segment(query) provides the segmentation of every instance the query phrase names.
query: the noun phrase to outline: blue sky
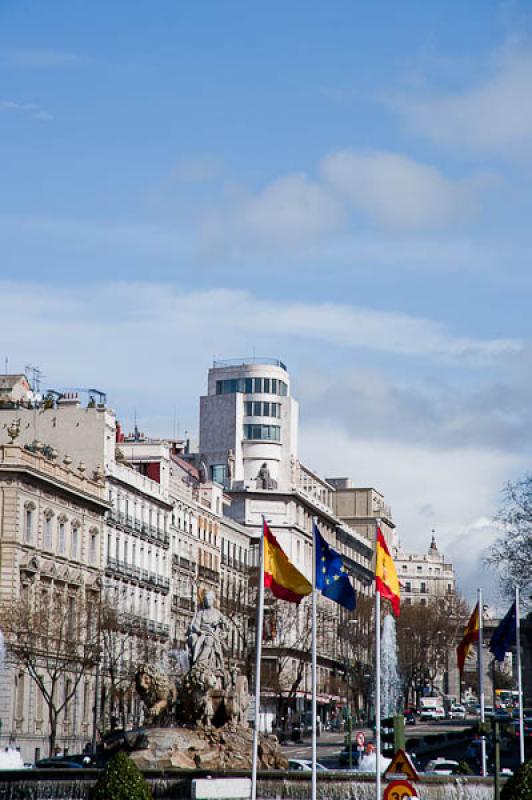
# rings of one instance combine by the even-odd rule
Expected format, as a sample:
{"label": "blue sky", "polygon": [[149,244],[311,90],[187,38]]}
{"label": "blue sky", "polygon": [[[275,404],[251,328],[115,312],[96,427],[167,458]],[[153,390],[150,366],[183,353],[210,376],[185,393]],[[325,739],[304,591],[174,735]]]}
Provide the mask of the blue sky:
{"label": "blue sky", "polygon": [[532,15],[527,3],[272,2],[29,2],[0,1],[0,272],[3,313],[0,353],[17,370],[30,361],[41,365],[50,386],[102,385],[127,425],[135,411],[144,428],[156,434],[170,433],[176,408],[181,430],[196,431],[198,400],[213,356],[277,355],[288,363],[302,408],[301,454],[321,474],[351,474],[358,484],[375,484],[392,504],[404,547],[426,547],[433,527],[442,546],[457,562],[463,590],[470,593],[483,576],[478,555],[496,533],[491,521],[505,481],[527,469],[531,442],[530,313],[532,114]]}

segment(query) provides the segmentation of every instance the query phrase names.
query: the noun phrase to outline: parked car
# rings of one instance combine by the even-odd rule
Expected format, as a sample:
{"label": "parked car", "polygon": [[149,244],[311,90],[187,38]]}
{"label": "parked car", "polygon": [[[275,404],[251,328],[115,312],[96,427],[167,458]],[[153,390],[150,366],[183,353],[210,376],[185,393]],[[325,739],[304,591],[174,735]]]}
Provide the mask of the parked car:
{"label": "parked car", "polygon": [[411,709],[405,709],[404,712],[405,725],[416,725],[416,721],[417,723],[415,712]]}
{"label": "parked car", "polygon": [[454,775],[458,769],[459,765],[458,761],[451,760],[443,757],[439,757],[428,762],[425,768],[425,774],[436,775]]}
{"label": "parked car", "polygon": [[35,765],[35,768],[40,769],[77,769],[91,766],[91,760],[90,756],[83,754],[79,755],[55,756],[38,760]]}
{"label": "parked car", "polygon": [[[356,742],[351,742],[351,761],[353,767],[357,767],[359,763],[360,759],[360,752],[358,746]],[[349,767],[349,747],[347,746],[340,752],[339,759],[339,767],[344,768]]]}
{"label": "parked car", "polygon": [[463,705],[452,705],[449,712],[449,719],[455,719],[466,720],[466,711]]}
{"label": "parked car", "polygon": [[[288,769],[291,771],[312,771],[312,761],[305,759],[288,759]],[[326,771],[329,769],[317,761],[316,766],[317,771]]]}
{"label": "parked car", "polygon": [[436,720],[445,719],[445,712],[443,707],[436,707],[422,708],[420,714],[420,721]]}

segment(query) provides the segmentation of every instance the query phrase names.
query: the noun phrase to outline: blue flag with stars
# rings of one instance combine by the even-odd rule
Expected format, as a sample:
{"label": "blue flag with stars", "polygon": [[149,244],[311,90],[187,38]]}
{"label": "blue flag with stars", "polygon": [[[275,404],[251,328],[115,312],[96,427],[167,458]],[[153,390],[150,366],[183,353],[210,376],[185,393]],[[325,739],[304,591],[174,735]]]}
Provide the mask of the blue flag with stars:
{"label": "blue flag with stars", "polygon": [[514,602],[509,610],[491,636],[490,649],[496,660],[503,661],[507,652],[511,650],[516,643],[516,603]]}
{"label": "blue flag with stars", "polygon": [[315,558],[316,562],[316,587],[325,596],[350,610],[354,609],[356,605],[356,597],[354,589],[350,581],[341,556],[328,544],[314,523]]}

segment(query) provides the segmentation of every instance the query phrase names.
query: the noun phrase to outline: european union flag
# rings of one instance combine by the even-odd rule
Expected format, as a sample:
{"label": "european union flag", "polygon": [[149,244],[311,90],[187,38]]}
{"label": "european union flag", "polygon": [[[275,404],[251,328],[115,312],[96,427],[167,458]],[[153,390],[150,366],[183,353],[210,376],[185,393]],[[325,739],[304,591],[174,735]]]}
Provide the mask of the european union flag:
{"label": "european union flag", "polygon": [[514,602],[505,616],[493,633],[491,637],[490,646],[490,651],[498,661],[503,661],[506,653],[511,650],[512,646],[516,645],[516,604]]}
{"label": "european union flag", "polygon": [[341,557],[326,541],[320,533],[315,523],[314,525],[315,556],[316,562],[316,587],[321,590],[323,595],[350,610],[354,609],[356,605],[356,596]]}

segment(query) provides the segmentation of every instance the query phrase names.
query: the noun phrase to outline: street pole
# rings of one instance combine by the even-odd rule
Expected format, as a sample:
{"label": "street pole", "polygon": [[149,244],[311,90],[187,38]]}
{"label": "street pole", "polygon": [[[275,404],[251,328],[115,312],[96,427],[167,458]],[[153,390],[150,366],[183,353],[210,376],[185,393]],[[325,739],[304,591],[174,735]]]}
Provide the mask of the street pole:
{"label": "street pole", "polygon": [[520,630],[520,605],[519,588],[515,587],[516,631],[516,656],[517,664],[518,686],[519,718],[519,742],[520,764],[523,764],[525,760],[524,741],[523,699],[522,676],[521,653]]}
{"label": "street pole", "polygon": [[317,634],[316,630],[317,624],[317,602],[316,579],[316,542],[317,518],[314,518],[313,523],[312,577],[312,685],[312,773],[312,800],[316,800],[317,794]]}
{"label": "street pole", "polygon": [[94,697],[93,714],[93,724],[91,746],[92,759],[96,759],[97,736],[98,714],[98,706],[100,686],[100,670],[101,648],[101,621],[102,599],[102,582],[100,578],[98,579],[99,585],[98,616],[97,619],[97,658],[95,672]]}
{"label": "street pole", "polygon": [[348,713],[348,737],[349,769],[351,770],[353,765],[352,764],[352,712],[349,706]]}
{"label": "street pole", "polygon": [[257,782],[258,749],[260,718],[261,667],[263,622],[264,606],[264,530],[265,520],[263,516],[263,524],[259,547],[259,577],[257,611],[256,620],[256,652],[255,675],[255,721],[253,735],[252,770],[252,783],[251,800],[256,800]]}
{"label": "street pole", "polygon": [[376,659],[375,713],[376,731],[376,800],[381,800],[381,775],[380,771],[381,753],[381,688],[380,684],[381,678],[380,648],[381,642],[380,619],[381,607],[380,598],[381,600],[380,592],[375,591],[375,613],[376,619],[375,623]]}
{"label": "street pole", "polygon": [[[499,800],[500,794],[500,730],[499,723],[494,713],[493,722],[493,729],[494,761],[495,772],[494,777],[494,800]],[[495,672],[495,658],[494,658],[491,665],[492,669],[492,675],[493,697],[492,704],[495,713],[496,703]]]}
{"label": "street pole", "polygon": [[478,599],[478,614],[479,624],[478,647],[477,656],[479,697],[480,701],[480,707],[481,737],[481,773],[484,778],[487,774],[486,761],[486,738],[483,732],[483,725],[485,721],[484,679],[483,668],[483,616],[482,589],[477,589]]}

